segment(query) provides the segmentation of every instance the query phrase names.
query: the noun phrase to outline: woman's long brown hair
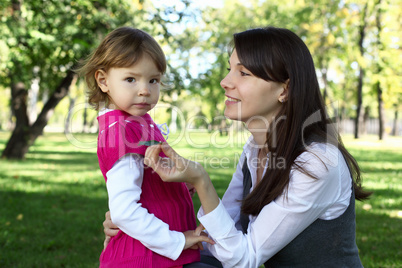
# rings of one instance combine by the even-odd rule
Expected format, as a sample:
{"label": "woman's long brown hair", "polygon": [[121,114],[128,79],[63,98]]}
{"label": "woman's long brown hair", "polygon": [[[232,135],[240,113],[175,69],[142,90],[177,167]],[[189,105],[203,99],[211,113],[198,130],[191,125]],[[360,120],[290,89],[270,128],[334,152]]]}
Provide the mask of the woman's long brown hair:
{"label": "woman's long brown hair", "polygon": [[267,134],[267,142],[270,158],[282,159],[285,164],[277,167],[269,161],[267,170],[262,180],[243,202],[242,212],[247,214],[258,215],[262,208],[286,191],[289,184],[290,169],[295,168],[308,175],[300,163],[295,162],[296,158],[302,153],[306,151],[306,146],[312,142],[330,143],[336,146],[341,152],[346,161],[353,179],[353,185],[356,199],[361,200],[367,199],[372,193],[363,190],[361,184],[360,170],[356,161],[343,145],[342,141],[327,114],[319,86],[312,57],[306,45],[296,34],[286,29],[271,27],[248,30],[234,35],[233,44],[241,63],[256,76],[264,80],[285,83],[289,79],[287,100],[269,127]]}

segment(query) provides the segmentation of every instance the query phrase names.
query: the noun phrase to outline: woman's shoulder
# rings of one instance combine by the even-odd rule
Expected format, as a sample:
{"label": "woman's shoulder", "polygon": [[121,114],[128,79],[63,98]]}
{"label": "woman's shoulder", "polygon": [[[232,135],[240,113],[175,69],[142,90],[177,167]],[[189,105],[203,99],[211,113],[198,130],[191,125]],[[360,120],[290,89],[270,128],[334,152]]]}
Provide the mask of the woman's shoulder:
{"label": "woman's shoulder", "polygon": [[314,162],[318,161],[323,162],[332,166],[336,166],[338,162],[338,160],[341,155],[341,153],[339,149],[336,145],[328,143],[318,142],[313,142],[310,144],[305,146],[305,151],[299,155],[296,159],[296,161],[310,162]]}
{"label": "woman's shoulder", "polygon": [[343,156],[341,152],[338,147],[334,145],[329,143],[325,143],[313,142],[306,147],[304,152],[299,155],[294,162],[292,170],[292,174],[295,172],[306,172],[315,176],[313,177],[325,177],[331,174],[334,176],[343,172],[340,170],[347,169],[347,165]]}

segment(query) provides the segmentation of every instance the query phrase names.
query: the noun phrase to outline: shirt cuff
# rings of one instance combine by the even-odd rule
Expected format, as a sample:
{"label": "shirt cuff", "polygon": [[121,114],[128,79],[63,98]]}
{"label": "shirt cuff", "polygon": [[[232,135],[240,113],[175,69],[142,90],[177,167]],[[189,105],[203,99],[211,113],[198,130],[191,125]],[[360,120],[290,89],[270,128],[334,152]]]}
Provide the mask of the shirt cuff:
{"label": "shirt cuff", "polygon": [[177,237],[179,241],[177,243],[178,246],[177,246],[175,251],[172,252],[170,257],[169,258],[175,261],[176,260],[179,258],[184,249],[184,247],[186,243],[186,238],[183,233],[179,232],[171,231],[177,233]]}
{"label": "shirt cuff", "polygon": [[234,222],[220,200],[219,204],[214,210],[207,214],[205,214],[203,208],[201,207],[197,215],[200,222],[205,228],[210,236],[214,239],[218,239],[222,237],[226,237],[226,236],[234,226]]}

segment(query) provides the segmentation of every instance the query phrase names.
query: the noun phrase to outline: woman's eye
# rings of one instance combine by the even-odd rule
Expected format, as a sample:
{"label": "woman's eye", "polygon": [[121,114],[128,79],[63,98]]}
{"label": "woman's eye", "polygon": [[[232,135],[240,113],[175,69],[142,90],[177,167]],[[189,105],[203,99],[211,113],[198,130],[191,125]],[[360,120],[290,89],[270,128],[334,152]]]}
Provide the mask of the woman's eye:
{"label": "woman's eye", "polygon": [[248,76],[251,75],[242,71],[240,71],[241,76]]}
{"label": "woman's eye", "polygon": [[135,78],[131,77],[129,77],[125,79],[127,82],[132,83],[136,81]]}

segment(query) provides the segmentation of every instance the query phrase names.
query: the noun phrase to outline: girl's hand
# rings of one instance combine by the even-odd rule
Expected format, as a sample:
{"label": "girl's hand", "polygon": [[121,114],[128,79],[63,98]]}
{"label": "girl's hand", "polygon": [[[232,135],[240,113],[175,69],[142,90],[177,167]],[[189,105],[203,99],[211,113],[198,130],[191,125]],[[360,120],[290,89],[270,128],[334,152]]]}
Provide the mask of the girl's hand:
{"label": "girl's hand", "polygon": [[116,236],[119,231],[118,227],[115,225],[113,223],[111,219],[110,213],[108,210],[105,215],[105,221],[103,222],[105,237],[104,244],[104,248],[105,250],[107,246],[110,241],[111,237]]}
{"label": "girl's hand", "polygon": [[205,232],[201,232],[204,228],[202,224],[201,224],[193,231],[187,231],[183,233],[185,236],[185,245],[183,250],[190,248],[191,249],[197,249],[202,250],[204,249],[202,243],[202,242],[206,242],[212,245],[216,243],[210,238],[208,236]]}
{"label": "girl's hand", "polygon": [[[186,182],[191,184],[197,188],[197,184],[201,182],[206,179],[209,180],[209,177],[204,168],[198,163],[184,158],[179,155],[165,142],[164,143],[156,145],[151,146],[147,148],[144,159],[144,164],[152,168],[160,176],[162,180],[170,182]],[[168,158],[163,158],[158,155],[162,150]]]}

